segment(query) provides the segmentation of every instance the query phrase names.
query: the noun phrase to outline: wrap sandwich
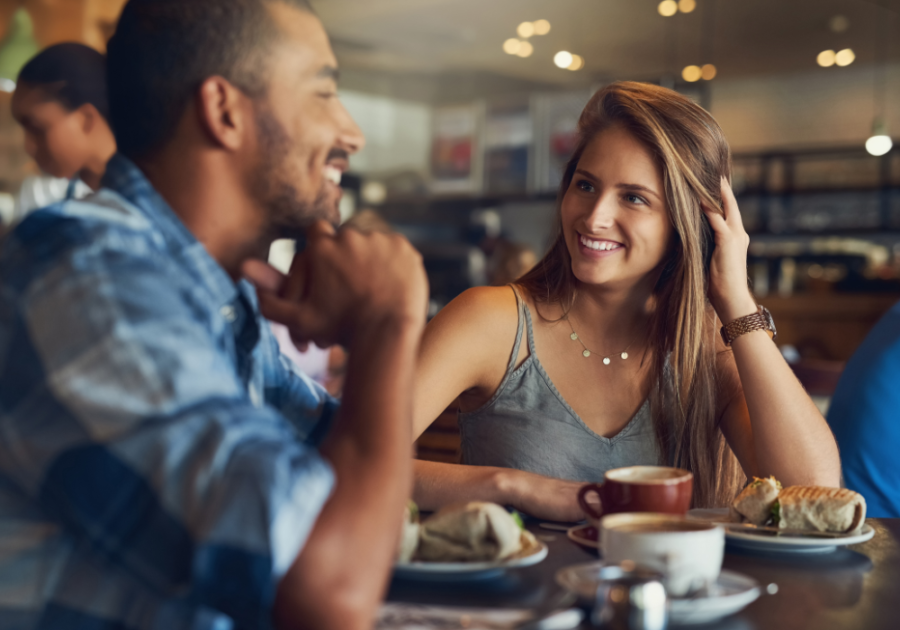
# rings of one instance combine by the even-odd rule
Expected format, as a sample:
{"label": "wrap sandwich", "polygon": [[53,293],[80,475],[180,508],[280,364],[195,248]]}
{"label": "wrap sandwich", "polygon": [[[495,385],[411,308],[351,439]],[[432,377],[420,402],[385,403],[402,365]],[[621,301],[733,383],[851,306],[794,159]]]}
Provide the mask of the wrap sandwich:
{"label": "wrap sandwich", "polygon": [[778,527],[786,529],[797,529],[830,532],[851,533],[861,529],[865,521],[866,507],[865,499],[859,493],[843,488],[834,488],[810,486],[791,486],[781,491],[773,510]]}
{"label": "wrap sandwich", "polygon": [[421,524],[419,531],[419,542],[415,557],[419,560],[436,562],[477,561],[492,561],[503,560],[537,544],[532,534],[523,530],[510,513],[497,504],[482,502],[471,502],[465,504],[446,506]]}
{"label": "wrap sandwich", "polygon": [[746,486],[742,492],[734,499],[730,508],[731,520],[735,522],[751,523],[758,526],[764,526],[772,517],[772,509],[783,487],[774,477],[762,478],[754,477],[752,482]]}

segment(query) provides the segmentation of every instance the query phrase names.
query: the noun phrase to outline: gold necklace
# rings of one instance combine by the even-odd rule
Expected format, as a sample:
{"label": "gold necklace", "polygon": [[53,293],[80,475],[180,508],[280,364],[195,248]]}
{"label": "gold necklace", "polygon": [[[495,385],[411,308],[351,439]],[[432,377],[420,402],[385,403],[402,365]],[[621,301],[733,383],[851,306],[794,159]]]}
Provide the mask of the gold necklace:
{"label": "gold necklace", "polygon": [[[593,354],[597,354],[602,357],[602,353],[596,353],[587,348],[587,347],[575,331],[567,313],[564,319],[569,323],[571,331],[570,339],[579,342],[583,349],[582,356],[586,358],[590,357]],[[604,365],[610,365],[613,356],[618,355],[622,360],[626,360],[630,357],[627,351],[633,344],[633,340],[622,352],[612,354],[608,356],[604,356],[602,360]]]}

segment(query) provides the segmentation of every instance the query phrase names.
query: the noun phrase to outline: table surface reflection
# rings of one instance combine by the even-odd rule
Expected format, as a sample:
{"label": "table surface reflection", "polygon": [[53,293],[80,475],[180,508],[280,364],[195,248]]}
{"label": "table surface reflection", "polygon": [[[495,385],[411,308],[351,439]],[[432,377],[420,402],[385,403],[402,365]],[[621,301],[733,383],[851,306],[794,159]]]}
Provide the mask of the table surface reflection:
{"label": "table surface reflection", "polygon": [[[763,586],[774,582],[779,587],[776,595],[765,594],[741,612],[715,623],[698,626],[708,630],[805,630],[900,629],[900,519],[867,519],[876,532],[871,541],[825,554],[803,555],[758,555],[726,547],[724,567],[753,577]],[[537,607],[560,591],[553,577],[559,568],[597,560],[597,555],[570,542],[564,532],[546,531],[533,522],[528,527],[549,546],[549,556],[538,565],[510,571],[498,579],[456,584],[418,582],[394,579],[387,597],[390,601],[474,607]]]}

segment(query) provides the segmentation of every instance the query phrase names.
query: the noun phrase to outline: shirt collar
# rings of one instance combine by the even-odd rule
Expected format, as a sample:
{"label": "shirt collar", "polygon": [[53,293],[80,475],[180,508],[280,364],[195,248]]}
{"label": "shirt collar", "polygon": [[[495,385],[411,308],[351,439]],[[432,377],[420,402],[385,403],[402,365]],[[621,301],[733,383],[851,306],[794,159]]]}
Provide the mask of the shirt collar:
{"label": "shirt collar", "polygon": [[231,303],[238,295],[237,287],[229,275],[208,252],[152,185],[137,165],[122,154],[118,153],[109,160],[101,186],[112,190],[122,196],[141,212],[161,233],[171,254],[177,258],[212,294],[212,298],[220,305]]}

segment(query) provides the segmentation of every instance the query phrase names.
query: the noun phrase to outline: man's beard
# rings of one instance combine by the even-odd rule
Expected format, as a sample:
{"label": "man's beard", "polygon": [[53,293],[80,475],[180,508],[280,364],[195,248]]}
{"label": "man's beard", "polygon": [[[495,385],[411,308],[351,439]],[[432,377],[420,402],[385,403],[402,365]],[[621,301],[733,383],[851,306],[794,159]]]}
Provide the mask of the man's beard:
{"label": "man's beard", "polygon": [[313,202],[305,201],[294,182],[297,178],[292,176],[287,168],[294,143],[283,127],[263,103],[256,108],[255,120],[258,132],[259,158],[256,167],[251,174],[251,186],[252,194],[266,214],[267,231],[266,238],[271,240],[283,238],[296,239],[302,237],[309,226],[322,218],[336,226],[340,222],[338,208],[330,202],[327,190],[328,182],[324,178]]}

